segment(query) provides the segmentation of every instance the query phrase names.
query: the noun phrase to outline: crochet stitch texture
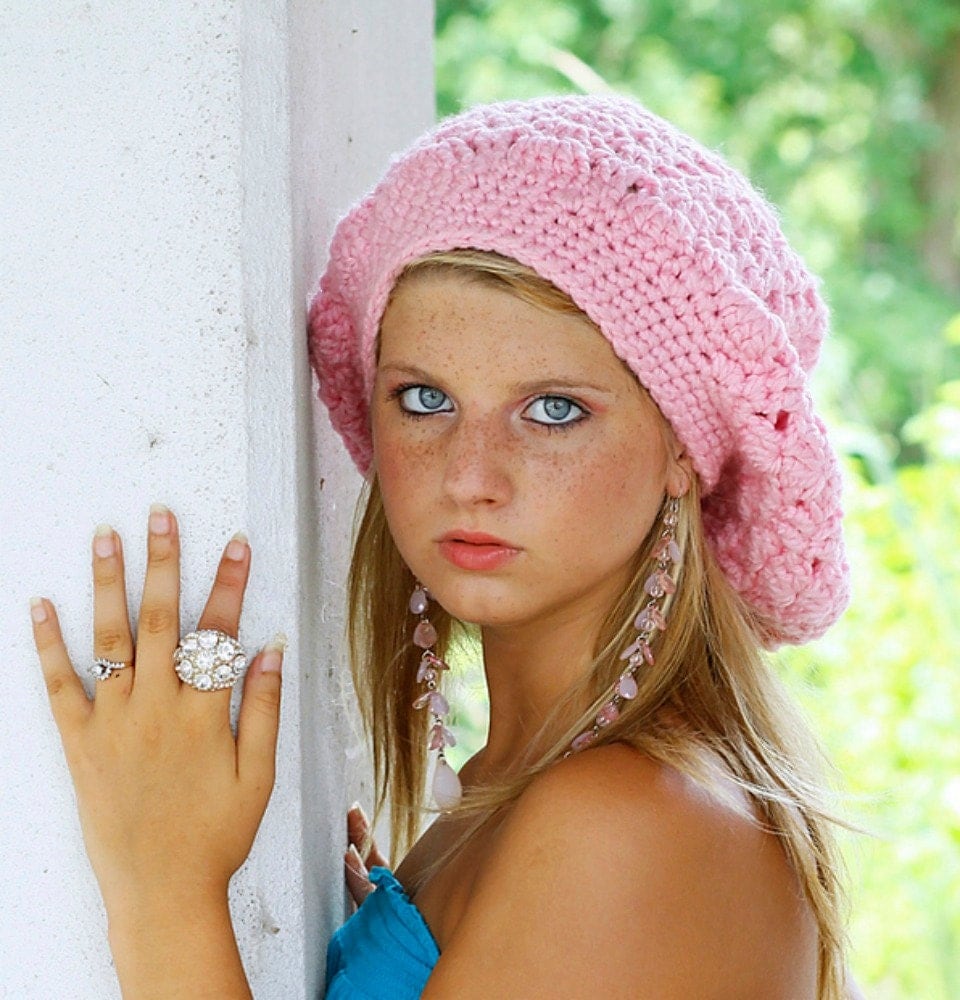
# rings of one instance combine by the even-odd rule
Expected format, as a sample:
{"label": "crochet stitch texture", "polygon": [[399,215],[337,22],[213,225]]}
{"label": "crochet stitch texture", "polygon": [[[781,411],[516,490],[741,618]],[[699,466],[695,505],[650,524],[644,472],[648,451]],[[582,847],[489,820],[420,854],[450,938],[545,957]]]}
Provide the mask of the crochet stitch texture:
{"label": "crochet stitch texture", "polygon": [[368,411],[378,328],[390,290],[405,264],[430,251],[466,248],[495,251],[531,267],[571,296],[649,391],[687,450],[701,481],[706,532],[722,570],[755,614],[765,646],[805,642],[822,634],[844,610],[850,591],[841,528],[839,468],[821,421],[814,412],[807,382],[829,322],[816,280],[787,244],[774,211],[741,174],[674,127],[627,97],[570,96],[482,105],[445,121],[393,160],[383,180],[340,221],[309,317],[309,353],[319,379],[319,394],[358,468],[366,475],[372,458]]}

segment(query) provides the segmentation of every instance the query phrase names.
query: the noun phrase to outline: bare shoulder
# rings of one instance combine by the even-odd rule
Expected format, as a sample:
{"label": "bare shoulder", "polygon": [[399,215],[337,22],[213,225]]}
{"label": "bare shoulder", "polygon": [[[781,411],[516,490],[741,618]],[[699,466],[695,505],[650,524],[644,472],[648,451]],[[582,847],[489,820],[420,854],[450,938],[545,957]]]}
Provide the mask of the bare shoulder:
{"label": "bare shoulder", "polygon": [[536,779],[515,804],[484,856],[461,918],[445,949],[423,997],[514,995],[529,997],[613,997],[792,998],[815,996],[816,936],[812,921],[778,842],[739,810],[703,790],[692,780],[621,745],[593,749],[562,761]]}

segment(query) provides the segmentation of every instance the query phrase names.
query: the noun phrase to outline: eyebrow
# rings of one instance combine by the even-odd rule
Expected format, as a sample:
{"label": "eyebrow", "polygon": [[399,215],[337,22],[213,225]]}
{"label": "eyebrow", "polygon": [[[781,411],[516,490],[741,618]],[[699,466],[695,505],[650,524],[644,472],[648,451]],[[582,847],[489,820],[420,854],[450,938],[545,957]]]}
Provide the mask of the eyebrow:
{"label": "eyebrow", "polygon": [[[524,395],[556,389],[567,389],[571,390],[586,389],[605,395],[615,395],[614,390],[580,379],[572,379],[561,377],[552,377],[527,382],[515,383],[510,387],[513,392]],[[432,384],[440,380],[434,375],[416,366],[410,365],[389,364],[378,366],[377,374],[388,372],[411,377]]]}

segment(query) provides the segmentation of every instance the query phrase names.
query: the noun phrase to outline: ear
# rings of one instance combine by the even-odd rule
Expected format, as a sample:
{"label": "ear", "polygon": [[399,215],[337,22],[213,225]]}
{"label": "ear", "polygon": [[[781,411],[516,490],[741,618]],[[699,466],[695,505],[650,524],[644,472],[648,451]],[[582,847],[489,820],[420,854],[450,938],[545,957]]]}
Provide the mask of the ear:
{"label": "ear", "polygon": [[666,491],[670,496],[679,498],[686,495],[689,491],[695,474],[690,457],[679,442],[674,441],[671,455],[669,459],[666,481]]}
{"label": "ear", "polygon": [[[666,476],[664,485],[666,493],[670,496],[678,498],[687,495],[696,476],[691,458],[670,424],[658,409],[662,438],[667,454]],[[651,399],[651,405],[656,406]]]}

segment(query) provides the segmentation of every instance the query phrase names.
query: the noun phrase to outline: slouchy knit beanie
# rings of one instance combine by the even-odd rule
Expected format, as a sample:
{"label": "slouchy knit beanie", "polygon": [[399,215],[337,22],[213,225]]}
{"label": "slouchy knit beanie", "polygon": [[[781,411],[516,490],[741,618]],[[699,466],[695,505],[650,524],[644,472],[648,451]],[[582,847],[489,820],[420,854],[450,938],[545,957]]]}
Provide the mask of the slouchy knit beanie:
{"label": "slouchy knit beanie", "polygon": [[759,621],[762,644],[801,643],[821,635],[839,616],[848,601],[848,572],[842,539],[839,466],[811,402],[808,381],[829,322],[816,280],[784,239],[774,210],[740,173],[690,138],[628,98],[609,96],[566,96],[479,106],[445,121],[392,161],[382,181],[340,221],[309,317],[309,354],[319,379],[319,394],[358,468],[366,475],[372,460],[368,406],[374,377],[376,338],[389,294],[404,265],[429,252],[465,248],[492,251],[526,264],[568,294],[596,325],[653,398],[687,451],[702,485],[702,511],[707,537],[722,570]]}

